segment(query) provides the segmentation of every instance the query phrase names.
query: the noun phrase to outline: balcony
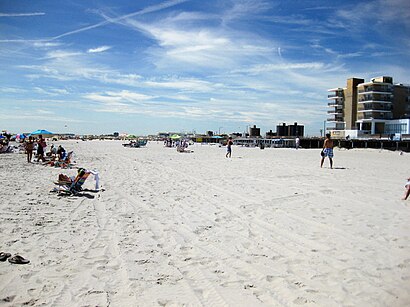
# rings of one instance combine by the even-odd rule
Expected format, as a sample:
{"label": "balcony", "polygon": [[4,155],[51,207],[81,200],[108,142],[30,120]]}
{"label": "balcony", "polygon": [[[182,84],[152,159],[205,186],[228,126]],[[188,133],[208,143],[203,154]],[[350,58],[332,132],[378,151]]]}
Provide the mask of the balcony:
{"label": "balcony", "polygon": [[328,95],[328,99],[341,98],[343,98],[343,95],[341,94],[330,94],[332,95]]}
{"label": "balcony", "polygon": [[392,110],[393,109],[391,104],[384,104],[368,103],[364,103],[359,105],[358,106],[357,111],[360,112],[367,112],[365,111],[372,112],[391,112]]}
{"label": "balcony", "polygon": [[390,100],[379,100],[367,99],[369,100],[365,99],[363,99],[358,101],[359,104],[366,103],[379,103],[390,104],[393,102]]}
{"label": "balcony", "polygon": [[358,113],[357,118],[359,120],[363,120],[382,119],[392,119],[392,115],[389,111],[389,113],[383,113],[376,111],[371,112],[367,111],[369,112]]}
{"label": "balcony", "polygon": [[337,114],[341,116],[343,115],[343,111],[341,109],[340,111],[336,110],[329,110],[328,109],[327,114],[332,114],[336,115]]}
{"label": "balcony", "polygon": [[329,104],[328,102],[328,107],[336,107],[341,109],[342,107],[343,109],[343,103],[334,102],[330,102]]}
{"label": "balcony", "polygon": [[358,101],[359,103],[368,102],[376,102],[387,103],[391,103],[393,96],[392,98],[392,94],[361,94]]}
{"label": "balcony", "polygon": [[342,117],[330,117],[332,118],[327,118],[327,121],[330,122],[344,122]]}
{"label": "balcony", "polygon": [[370,94],[376,94],[391,95],[392,93],[392,87],[388,86],[383,86],[381,85],[377,86],[374,85],[372,86],[359,87],[358,92],[359,95]]}

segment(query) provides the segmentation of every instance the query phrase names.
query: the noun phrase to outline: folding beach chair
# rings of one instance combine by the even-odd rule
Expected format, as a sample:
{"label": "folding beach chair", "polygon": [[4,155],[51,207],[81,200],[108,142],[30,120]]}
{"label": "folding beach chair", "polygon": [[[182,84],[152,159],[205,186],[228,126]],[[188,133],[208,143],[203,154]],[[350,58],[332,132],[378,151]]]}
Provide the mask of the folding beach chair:
{"label": "folding beach chair", "polygon": [[95,191],[99,190],[99,176],[98,172],[84,169],[85,168],[79,168],[76,177],[73,179],[65,175],[61,174],[59,176],[59,181],[54,183],[60,186],[57,192],[59,192],[71,195],[76,195],[83,190],[82,186],[87,179],[90,175],[90,174],[94,175],[94,178],[96,182],[96,186]]}
{"label": "folding beach chair", "polygon": [[82,187],[84,183],[91,173],[85,169],[81,168],[77,170],[79,171],[78,172],[77,175],[73,181],[69,189],[70,192],[74,194],[78,193],[78,192],[82,191]]}

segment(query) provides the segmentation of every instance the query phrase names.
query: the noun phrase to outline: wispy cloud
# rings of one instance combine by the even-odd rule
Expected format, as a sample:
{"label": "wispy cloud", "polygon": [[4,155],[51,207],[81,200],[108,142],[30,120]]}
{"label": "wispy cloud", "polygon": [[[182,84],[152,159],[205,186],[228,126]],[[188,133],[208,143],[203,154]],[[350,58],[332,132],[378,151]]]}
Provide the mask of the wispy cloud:
{"label": "wispy cloud", "polygon": [[58,50],[55,50],[47,52],[47,55],[42,59],[60,59],[64,58],[77,56],[81,55],[81,52],[76,51]]}
{"label": "wispy cloud", "polygon": [[43,95],[54,96],[68,95],[69,93],[70,92],[66,89],[62,89],[52,88],[46,89],[38,87],[34,87],[34,90],[38,93]]}
{"label": "wispy cloud", "polygon": [[70,35],[79,33],[93,29],[112,23],[120,21],[120,20],[140,15],[151,13],[165,9],[182,3],[189,0],[170,0],[156,5],[150,6],[138,11],[128,14],[123,15],[112,19],[107,19],[99,23],[84,27],[55,36],[50,39],[53,40],[59,39]]}
{"label": "wispy cloud", "polygon": [[46,14],[43,12],[35,12],[33,13],[0,13],[0,17],[24,17],[37,16],[41,16]]}
{"label": "wispy cloud", "polygon": [[88,53],[98,53],[106,51],[112,48],[111,46],[100,46],[102,47],[92,48],[87,50]]}

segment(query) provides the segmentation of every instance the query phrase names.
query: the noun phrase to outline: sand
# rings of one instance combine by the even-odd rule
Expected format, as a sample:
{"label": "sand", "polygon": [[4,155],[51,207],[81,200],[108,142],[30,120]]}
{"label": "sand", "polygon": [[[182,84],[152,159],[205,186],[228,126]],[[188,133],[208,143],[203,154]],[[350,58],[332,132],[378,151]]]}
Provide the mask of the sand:
{"label": "sand", "polygon": [[[59,173],[75,175],[76,169],[66,170],[26,163],[24,154],[0,154],[1,219],[0,228],[0,251],[20,254],[31,261],[27,266],[0,262],[0,306],[273,306],[408,306],[410,301],[410,200],[402,201],[406,179],[410,176],[410,154],[375,150],[335,150],[335,169],[329,169],[327,160],[323,169],[319,167],[320,149],[260,149],[233,146],[233,159],[225,159],[225,148],[199,144],[190,147],[194,153],[181,153],[152,141],[144,148],[124,148],[121,141],[63,141],[55,143],[75,152],[76,165],[100,171],[102,191],[93,194],[96,198],[76,197],[62,197],[50,192]],[[90,177],[83,186],[93,189],[94,181]]]}

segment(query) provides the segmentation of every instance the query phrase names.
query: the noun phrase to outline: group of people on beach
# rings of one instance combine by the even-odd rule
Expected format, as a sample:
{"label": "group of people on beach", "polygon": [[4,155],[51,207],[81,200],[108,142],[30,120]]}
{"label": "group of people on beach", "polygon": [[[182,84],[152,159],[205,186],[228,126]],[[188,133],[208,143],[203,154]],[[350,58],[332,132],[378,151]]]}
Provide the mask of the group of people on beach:
{"label": "group of people on beach", "polygon": [[41,161],[46,163],[46,156],[50,157],[53,161],[57,159],[60,161],[64,159],[66,154],[66,151],[60,144],[57,149],[53,144],[50,148],[50,152],[45,153],[47,145],[46,141],[41,134],[38,138],[36,141],[31,135],[30,137],[24,141],[24,147],[26,152],[27,158],[27,162],[31,164],[33,157],[33,152],[36,147],[37,162]]}

